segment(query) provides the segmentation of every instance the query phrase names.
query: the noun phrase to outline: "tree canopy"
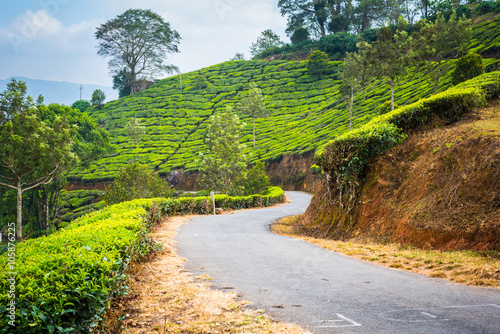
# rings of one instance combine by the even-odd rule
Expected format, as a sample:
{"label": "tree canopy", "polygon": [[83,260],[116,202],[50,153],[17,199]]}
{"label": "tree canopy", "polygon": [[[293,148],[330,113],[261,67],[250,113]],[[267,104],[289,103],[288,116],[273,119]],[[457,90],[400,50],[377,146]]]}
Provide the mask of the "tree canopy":
{"label": "tree canopy", "polygon": [[98,50],[98,55],[111,58],[108,65],[113,76],[119,76],[126,72],[130,81],[130,93],[133,94],[140,90],[136,82],[140,79],[145,79],[157,74],[174,71],[175,67],[171,65],[165,65],[165,58],[168,53],[177,53],[180,39],[179,33],[171,28],[169,23],[164,21],[162,17],[150,10],[130,9],[115,18],[104,23],[96,30],[95,37],[99,41]]}
{"label": "tree canopy", "polygon": [[93,92],[91,102],[92,106],[96,106],[100,108],[104,105],[104,100],[105,102],[106,97],[105,93],[101,90],[99,89],[97,89]]}
{"label": "tree canopy", "polygon": [[[13,80],[8,86],[1,99],[2,114],[7,114],[7,120],[0,123],[0,185],[15,190],[17,195],[17,240],[22,242],[22,208],[23,192],[49,183],[75,162],[76,156],[72,150],[72,140],[70,128],[66,119],[56,116],[50,126],[43,122],[37,109],[31,99],[27,95],[27,89],[25,83]],[[8,99],[13,96],[17,98]]]}
{"label": "tree canopy", "polygon": [[244,147],[240,142],[240,133],[243,127],[239,120],[238,116],[233,112],[232,107],[227,106],[226,110],[218,112],[210,117],[210,122],[207,129],[205,142],[209,151],[208,154],[200,154],[200,158],[203,166],[202,175],[199,180],[200,183],[205,189],[218,191],[227,194],[237,195],[242,193],[244,187],[242,183],[245,178],[245,174],[247,162],[247,156],[241,151]]}
{"label": "tree canopy", "polygon": [[250,52],[254,57],[266,49],[273,47],[280,47],[284,45],[279,36],[269,29],[262,32],[260,36],[258,37],[256,42],[251,45]]}

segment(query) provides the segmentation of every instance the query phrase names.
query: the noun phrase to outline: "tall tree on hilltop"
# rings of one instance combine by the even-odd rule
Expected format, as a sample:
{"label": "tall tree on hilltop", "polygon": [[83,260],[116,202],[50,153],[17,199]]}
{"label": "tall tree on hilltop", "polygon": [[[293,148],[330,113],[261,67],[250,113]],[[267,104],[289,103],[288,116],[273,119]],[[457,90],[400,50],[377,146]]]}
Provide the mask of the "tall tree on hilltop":
{"label": "tall tree on hilltop", "polygon": [[421,23],[422,27],[415,37],[418,44],[418,48],[422,54],[422,57],[426,60],[428,60],[427,65],[428,70],[434,82],[434,94],[436,94],[440,83],[440,78],[446,73],[443,73],[443,67],[449,59],[458,57],[470,40],[471,36],[470,20],[467,20],[464,15],[458,20],[454,10],[450,18],[447,22],[443,15],[439,14],[436,20],[433,22],[423,19]]}
{"label": "tall tree on hilltop", "polygon": [[263,31],[259,37],[258,37],[256,42],[251,45],[250,49],[250,53],[255,56],[267,49],[273,47],[280,47],[284,45],[279,36],[269,29]]}
{"label": "tall tree on hilltop", "polygon": [[170,24],[164,21],[162,17],[150,10],[131,9],[98,27],[94,37],[99,41],[98,50],[98,55],[111,58],[108,64],[113,76],[119,75],[125,68],[130,80],[130,94],[138,92],[137,81],[159,73],[172,72],[176,67],[164,64],[166,54],[179,52],[177,46],[180,40],[180,36],[177,31],[171,29]]}
{"label": "tall tree on hilltop", "polygon": [[269,110],[266,109],[265,104],[265,100],[260,89],[254,81],[250,85],[250,89],[247,96],[238,104],[238,109],[244,114],[250,115],[253,119],[253,145],[255,148],[255,117],[264,117],[269,115]]}
{"label": "tall tree on hilltop", "polygon": [[72,151],[72,140],[69,126],[64,118],[58,117],[54,119],[51,127],[41,120],[37,110],[32,99],[26,95],[27,89],[25,83],[18,81],[14,79],[7,87],[6,91],[0,95],[0,114],[5,116],[0,125],[0,185],[15,190],[17,195],[17,214],[16,235],[18,242],[22,241],[22,207],[23,193],[29,190],[51,182],[59,174],[72,164],[76,158]]}

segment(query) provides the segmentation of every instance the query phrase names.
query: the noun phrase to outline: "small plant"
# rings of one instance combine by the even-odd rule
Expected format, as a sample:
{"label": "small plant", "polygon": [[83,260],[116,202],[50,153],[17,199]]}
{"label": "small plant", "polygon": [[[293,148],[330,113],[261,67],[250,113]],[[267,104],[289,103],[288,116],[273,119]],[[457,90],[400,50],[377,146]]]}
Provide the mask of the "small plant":
{"label": "small plant", "polygon": [[482,57],[476,53],[469,53],[458,60],[455,68],[452,73],[452,83],[455,85],[461,83],[485,73],[485,66]]}

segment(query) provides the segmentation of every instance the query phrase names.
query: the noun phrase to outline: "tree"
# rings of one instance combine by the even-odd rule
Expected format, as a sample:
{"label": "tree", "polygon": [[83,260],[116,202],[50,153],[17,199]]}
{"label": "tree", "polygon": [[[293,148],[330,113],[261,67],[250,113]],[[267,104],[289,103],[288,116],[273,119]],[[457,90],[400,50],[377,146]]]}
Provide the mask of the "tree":
{"label": "tree", "polygon": [[229,60],[245,60],[244,55],[243,53],[236,53],[234,57]]}
{"label": "tree", "polygon": [[127,96],[131,94],[131,82],[130,75],[127,70],[126,68],[120,71],[114,75],[113,76],[113,89],[118,90],[118,94],[119,98],[121,98]]}
{"label": "tree", "polygon": [[175,67],[164,63],[165,54],[179,52],[177,46],[180,40],[180,36],[177,31],[171,29],[170,24],[164,21],[162,17],[150,10],[130,9],[113,19],[108,21],[97,29],[95,36],[99,42],[98,49],[98,55],[111,58],[108,65],[114,77],[126,70],[130,80],[130,94],[138,92],[137,84],[138,78],[145,78],[155,74],[172,72]]}
{"label": "tree", "polygon": [[290,38],[292,44],[298,44],[305,41],[309,39],[309,33],[307,29],[302,27],[298,27],[293,33]]}
{"label": "tree", "polygon": [[312,53],[309,57],[309,59],[307,63],[307,69],[311,75],[317,75],[319,80],[327,69],[329,60],[328,55],[324,52],[317,50]]}
{"label": "tree", "polygon": [[103,199],[107,205],[110,205],[140,198],[148,198],[163,197],[167,198],[172,196],[173,192],[167,182],[154,173],[145,166],[137,162],[135,162],[126,166],[119,174],[112,184],[107,188]]}
{"label": "tree", "polygon": [[281,0],[277,2],[282,16],[288,15],[287,33],[291,34],[300,27],[305,28],[313,35],[320,36],[325,36],[328,29],[333,33],[340,32],[347,32],[352,22],[352,12],[353,8],[351,0]]}
{"label": "tree", "polygon": [[208,149],[208,154],[204,154],[200,152],[200,159],[199,164],[202,168],[199,183],[206,189],[234,195],[241,194],[243,191],[242,181],[245,177],[247,158],[242,151],[245,146],[240,143],[240,133],[245,125],[240,123],[238,116],[233,111],[229,105],[225,110],[217,112],[216,114],[211,116],[207,128],[205,143]]}
{"label": "tree", "polygon": [[251,45],[250,49],[250,53],[255,56],[267,49],[273,47],[280,47],[284,45],[279,36],[269,29],[262,32],[260,36],[258,37],[256,42]]}
{"label": "tree", "polygon": [[385,0],[361,0],[354,9],[353,20],[353,24],[355,27],[356,32],[360,34],[371,27],[375,23],[386,18],[387,14],[387,8]]}
{"label": "tree", "polygon": [[245,178],[244,184],[245,194],[248,195],[263,193],[267,189],[270,184],[269,178],[265,172],[265,164],[259,160],[251,169],[247,171],[246,180]]}
{"label": "tree", "polygon": [[139,156],[139,142],[141,138],[145,133],[146,130],[144,126],[141,125],[141,120],[135,117],[131,119],[131,120],[127,125],[125,129],[126,134],[134,141],[135,141],[137,149],[137,160]]}
{"label": "tree", "polygon": [[[7,91],[3,93],[0,105],[5,108],[1,113],[7,115],[7,120],[0,124],[0,185],[16,190],[17,199],[17,220],[16,229],[18,242],[22,241],[22,209],[23,193],[44,184],[48,184],[59,174],[72,164],[76,158],[72,151],[72,140],[69,127],[65,119],[56,116],[51,128],[41,120],[37,110],[34,106],[32,99],[26,96],[27,89],[25,83],[14,80],[7,85]],[[9,104],[9,96],[15,96],[15,99],[11,99]]]}
{"label": "tree", "polygon": [[417,66],[417,60],[413,51],[412,39],[405,30],[408,22],[401,18],[395,31],[389,26],[384,25],[377,33],[377,40],[370,45],[362,40],[359,45],[361,51],[365,56],[372,76],[390,85],[391,89],[391,110],[394,110],[394,96],[395,86],[405,83],[404,78],[405,80],[412,69],[415,74],[417,71],[411,67]]}
{"label": "tree", "polygon": [[53,226],[57,227],[56,220],[59,214],[60,207],[59,202],[60,194],[67,181],[66,180],[68,174],[77,167],[88,167],[90,163],[102,157],[111,152],[113,148],[111,144],[107,131],[101,128],[92,118],[76,109],[58,104],[50,104],[48,107],[42,104],[37,106],[38,112],[42,121],[51,127],[57,118],[64,118],[71,127],[72,150],[77,158],[65,171],[54,178],[50,184],[40,186],[28,192],[31,207],[39,227],[41,231],[47,231]]}
{"label": "tree", "polygon": [[348,53],[344,61],[342,75],[342,85],[346,89],[341,89],[340,94],[347,100],[349,112],[349,130],[353,129],[352,128],[352,114],[354,95],[354,91],[357,84],[361,81],[360,74],[361,60],[356,53]]}
{"label": "tree", "polygon": [[78,100],[73,103],[71,107],[75,109],[77,109],[82,112],[84,112],[89,108],[91,107],[91,103],[89,101],[83,100]]}
{"label": "tree", "polygon": [[269,111],[265,108],[265,99],[262,95],[261,90],[255,82],[251,82],[250,85],[250,89],[247,95],[238,105],[238,109],[244,114],[250,115],[253,119],[253,145],[255,148],[255,117],[265,117],[269,115]]}
{"label": "tree", "polygon": [[470,21],[463,16],[458,21],[454,10],[451,16],[447,22],[443,15],[439,14],[437,18],[434,22],[423,19],[421,23],[422,27],[417,35],[418,48],[422,54],[423,59],[430,61],[427,64],[429,73],[434,81],[434,94],[436,94],[439,86],[440,79],[445,73],[442,72],[444,66],[449,59],[457,57],[469,43],[471,31],[470,25]]}
{"label": "tree", "polygon": [[195,86],[197,90],[199,90],[207,87],[207,85],[206,78],[198,73],[193,81]]}
{"label": "tree", "polygon": [[101,90],[100,89],[96,89],[93,93],[92,95],[91,104],[94,106],[98,106],[101,110],[103,106],[106,98],[106,97],[105,93]]}

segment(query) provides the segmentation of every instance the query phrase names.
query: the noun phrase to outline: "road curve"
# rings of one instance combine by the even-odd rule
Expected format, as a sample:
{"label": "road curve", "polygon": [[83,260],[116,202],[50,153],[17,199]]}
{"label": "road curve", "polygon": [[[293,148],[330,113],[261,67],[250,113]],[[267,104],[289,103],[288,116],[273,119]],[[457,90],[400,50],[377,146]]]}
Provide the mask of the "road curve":
{"label": "road curve", "polygon": [[493,289],[468,287],[403,271],[390,269],[347,257],[302,241],[273,234],[269,229],[269,224],[280,217],[302,213],[310,203],[311,196],[300,192],[287,192],[293,203],[271,208],[242,211],[227,215],[196,217],[180,228],[177,238],[179,255],[187,259],[186,270],[196,275],[206,274],[214,278],[213,283],[215,288],[235,291],[258,308],[262,308],[275,319],[297,323],[315,333],[385,333],[500,334],[500,289]]}

